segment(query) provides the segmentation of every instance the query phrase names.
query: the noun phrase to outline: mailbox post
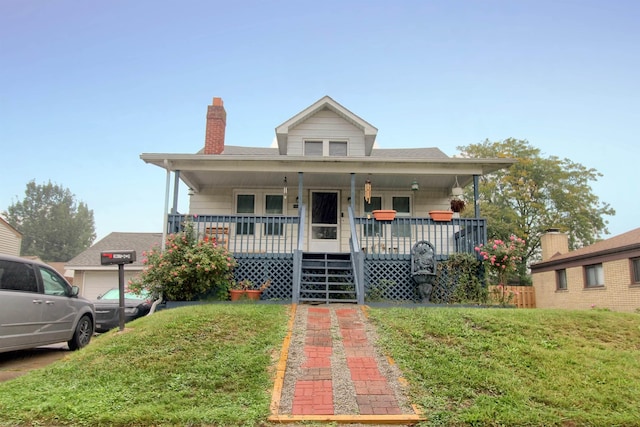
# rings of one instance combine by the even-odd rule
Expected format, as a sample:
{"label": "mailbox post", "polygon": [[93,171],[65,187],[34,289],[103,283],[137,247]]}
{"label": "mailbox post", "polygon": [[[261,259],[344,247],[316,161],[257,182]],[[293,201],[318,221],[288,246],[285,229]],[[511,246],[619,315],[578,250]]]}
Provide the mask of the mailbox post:
{"label": "mailbox post", "polygon": [[121,332],[124,328],[125,321],[124,310],[125,309],[124,302],[125,298],[124,297],[125,292],[124,287],[124,264],[132,264],[136,259],[136,252],[132,250],[110,250],[110,251],[101,251],[101,265],[118,265],[119,289],[119,329]]}

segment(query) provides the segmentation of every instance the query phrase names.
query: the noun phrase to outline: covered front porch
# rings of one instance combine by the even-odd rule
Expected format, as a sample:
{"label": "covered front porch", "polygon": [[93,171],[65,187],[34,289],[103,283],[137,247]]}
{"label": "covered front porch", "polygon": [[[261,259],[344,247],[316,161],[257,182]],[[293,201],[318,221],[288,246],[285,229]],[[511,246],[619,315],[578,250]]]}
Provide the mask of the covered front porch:
{"label": "covered front porch", "polygon": [[[352,302],[361,304],[374,294],[377,300],[402,301],[415,301],[419,299],[411,273],[411,249],[416,242],[427,241],[433,244],[436,262],[446,260],[452,253],[473,253],[476,246],[486,241],[486,220],[479,218],[457,218],[444,222],[425,217],[417,218],[396,218],[389,221],[378,221],[369,216],[354,216],[352,207],[348,206],[349,248],[346,253],[328,252],[310,252],[305,250],[306,208],[302,205],[297,216],[203,215],[169,214],[167,232],[179,232],[186,221],[191,221],[199,238],[215,242],[227,248],[238,261],[235,276],[237,280],[247,279],[259,284],[271,279],[271,286],[264,291],[262,299],[298,302],[308,301],[323,302]],[[253,231],[249,236],[247,230]]]}

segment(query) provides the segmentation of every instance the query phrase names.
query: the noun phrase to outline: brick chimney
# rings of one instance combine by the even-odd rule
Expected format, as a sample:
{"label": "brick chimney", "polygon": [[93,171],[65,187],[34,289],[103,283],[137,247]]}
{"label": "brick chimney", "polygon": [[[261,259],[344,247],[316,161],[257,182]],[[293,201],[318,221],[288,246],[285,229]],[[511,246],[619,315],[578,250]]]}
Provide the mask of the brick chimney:
{"label": "brick chimney", "polygon": [[556,255],[561,255],[569,252],[568,245],[568,235],[559,231],[558,229],[548,229],[541,237],[542,261],[546,261]]}
{"label": "brick chimney", "polygon": [[224,150],[226,119],[226,112],[221,98],[214,97],[212,104],[208,106],[206,125],[205,142],[204,154],[221,154]]}

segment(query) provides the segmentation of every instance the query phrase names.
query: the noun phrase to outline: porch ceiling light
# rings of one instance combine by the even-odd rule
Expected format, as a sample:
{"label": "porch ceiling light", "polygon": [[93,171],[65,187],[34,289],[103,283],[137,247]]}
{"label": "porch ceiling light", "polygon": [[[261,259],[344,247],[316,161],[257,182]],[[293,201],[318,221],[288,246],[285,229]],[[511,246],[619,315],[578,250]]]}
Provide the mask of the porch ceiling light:
{"label": "porch ceiling light", "polygon": [[419,185],[416,179],[415,181],[415,178],[411,184],[411,190],[414,191],[418,191],[419,189]]}

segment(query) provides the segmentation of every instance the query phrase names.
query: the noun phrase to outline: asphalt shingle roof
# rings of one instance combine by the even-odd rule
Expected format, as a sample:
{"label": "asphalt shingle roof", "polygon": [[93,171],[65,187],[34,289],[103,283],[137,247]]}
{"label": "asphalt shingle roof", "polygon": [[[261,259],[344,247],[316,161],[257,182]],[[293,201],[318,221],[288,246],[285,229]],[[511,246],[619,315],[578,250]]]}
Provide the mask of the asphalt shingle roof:
{"label": "asphalt shingle roof", "polygon": [[563,254],[553,256],[547,260],[536,264],[531,267],[543,265],[549,262],[557,263],[558,261],[569,260],[582,257],[593,256],[618,250],[620,251],[640,248],[640,227],[627,232],[576,250]]}
{"label": "asphalt shingle roof", "polygon": [[143,265],[142,262],[143,257],[142,253],[149,250],[155,246],[159,246],[162,242],[162,233],[146,233],[124,232],[112,232],[89,248],[66,263],[66,268],[71,269],[80,269],[77,267],[93,267],[100,266],[100,252],[110,250],[132,250],[136,251],[136,261],[131,265]]}

